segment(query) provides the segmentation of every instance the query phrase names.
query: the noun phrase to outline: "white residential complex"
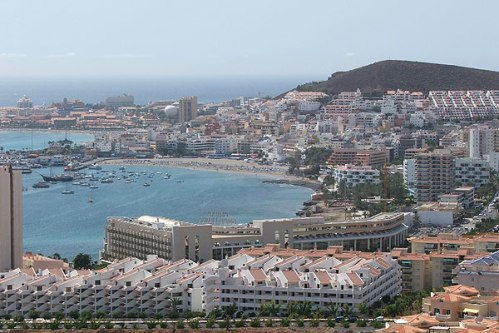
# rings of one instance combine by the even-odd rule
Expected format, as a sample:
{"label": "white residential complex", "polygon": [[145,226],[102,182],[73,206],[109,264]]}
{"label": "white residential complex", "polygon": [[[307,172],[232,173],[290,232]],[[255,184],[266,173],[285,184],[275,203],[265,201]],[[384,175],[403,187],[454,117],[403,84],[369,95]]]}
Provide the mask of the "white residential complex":
{"label": "white residential complex", "polygon": [[72,311],[84,311],[114,313],[139,312],[149,314],[165,314],[171,311],[173,298],[177,300],[177,309],[181,312],[187,310],[209,312],[217,307],[223,307],[236,304],[239,310],[256,312],[262,303],[274,301],[285,309],[289,302],[301,302],[308,301],[320,308],[332,303],[341,306],[355,307],[362,303],[370,305],[386,296],[393,297],[401,292],[401,283],[397,262],[388,253],[359,253],[337,258],[324,251],[303,251],[299,254],[282,249],[262,255],[250,255],[242,253],[219,261],[211,260],[201,264],[185,259],[171,262],[150,255],[145,261],[134,258],[126,258],[98,271],[54,270],[41,270],[36,273],[33,269],[15,270],[0,274],[0,315],[25,315],[32,311],[67,314]]}
{"label": "white residential complex", "polygon": [[344,166],[339,166],[335,167],[334,172],[334,177],[337,185],[343,181],[344,181],[347,187],[353,187],[362,184],[376,184],[380,183],[380,174],[379,170],[374,169],[369,166],[357,166],[349,164],[345,164]]}
{"label": "white residential complex", "polygon": [[341,246],[347,249],[357,250],[380,249],[386,251],[405,242],[408,227],[412,221],[412,215],[401,213],[382,213],[366,219],[339,221],[325,221],[324,217],[291,218],[283,219],[255,220],[248,225],[216,226],[208,224],[195,224],[158,217],[144,216],[139,218],[109,217],[106,228],[104,247],[100,257],[105,260],[121,259],[131,256],[144,259],[151,253],[166,259],[177,260],[184,258],[202,262],[212,259],[221,259],[234,254],[243,248],[260,247],[266,244],[278,244],[283,247],[299,249],[325,249],[331,246]]}

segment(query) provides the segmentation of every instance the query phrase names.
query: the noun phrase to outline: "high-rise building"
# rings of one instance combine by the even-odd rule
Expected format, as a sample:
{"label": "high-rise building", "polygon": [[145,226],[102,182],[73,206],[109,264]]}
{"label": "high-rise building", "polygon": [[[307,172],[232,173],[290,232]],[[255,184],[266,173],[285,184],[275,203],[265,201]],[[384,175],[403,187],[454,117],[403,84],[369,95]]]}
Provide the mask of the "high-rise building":
{"label": "high-rise building", "polygon": [[436,150],[429,153],[420,153],[415,156],[415,176],[416,198],[419,203],[424,202],[433,202],[438,201],[440,195],[450,193],[454,187],[454,157],[450,151],[446,150]]}
{"label": "high-rise building", "polygon": [[0,168],[0,272],[19,267],[22,267],[22,177],[20,172],[13,171],[11,166],[3,165]]}
{"label": "high-rise building", "polygon": [[480,127],[476,127],[470,128],[469,133],[469,158],[481,158],[485,155],[490,153],[494,151],[494,147],[495,139],[494,141],[495,134],[495,130],[485,126]]}
{"label": "high-rise building", "polygon": [[184,97],[180,99],[179,104],[179,113],[178,111],[179,122],[182,123],[187,122],[197,117],[197,111],[198,105],[196,96],[191,96],[189,97]]}

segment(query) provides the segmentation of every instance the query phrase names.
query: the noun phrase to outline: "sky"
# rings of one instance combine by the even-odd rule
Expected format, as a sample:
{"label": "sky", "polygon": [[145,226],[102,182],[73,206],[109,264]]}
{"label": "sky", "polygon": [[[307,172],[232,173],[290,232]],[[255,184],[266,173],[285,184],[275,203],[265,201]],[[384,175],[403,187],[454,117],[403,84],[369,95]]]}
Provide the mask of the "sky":
{"label": "sky", "polygon": [[499,44],[495,38],[499,29],[499,1],[421,0],[416,1],[384,0],[347,1],[325,0],[141,0],[48,0],[40,1],[18,0],[0,1],[0,77],[50,76],[116,76],[127,75],[156,76],[307,75],[326,78],[335,71],[348,70],[386,59],[408,60],[451,64],[499,71]]}

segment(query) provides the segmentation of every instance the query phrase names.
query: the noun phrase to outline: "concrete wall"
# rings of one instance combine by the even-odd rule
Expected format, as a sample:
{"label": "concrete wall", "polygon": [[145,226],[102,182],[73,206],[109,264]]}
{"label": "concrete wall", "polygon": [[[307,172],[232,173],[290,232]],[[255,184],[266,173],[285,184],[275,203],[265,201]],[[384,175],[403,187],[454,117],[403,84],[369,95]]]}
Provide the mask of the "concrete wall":
{"label": "concrete wall", "polygon": [[[185,226],[176,226],[172,227],[172,260],[178,260],[184,258],[190,259],[194,261],[199,261],[203,262],[212,259],[212,248],[213,244],[211,235],[212,233],[212,225],[187,225]],[[196,245],[198,249],[196,254]]]}

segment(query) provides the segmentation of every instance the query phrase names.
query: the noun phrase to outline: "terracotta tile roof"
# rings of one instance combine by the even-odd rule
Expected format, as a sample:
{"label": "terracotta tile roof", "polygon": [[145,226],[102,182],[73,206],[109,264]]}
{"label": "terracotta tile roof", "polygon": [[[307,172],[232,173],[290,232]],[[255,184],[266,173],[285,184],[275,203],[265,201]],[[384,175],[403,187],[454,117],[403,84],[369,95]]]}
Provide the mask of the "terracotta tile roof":
{"label": "terracotta tile roof", "polygon": [[318,279],[321,284],[329,284],[331,280],[331,278],[328,272],[324,271],[315,271],[314,273]]}
{"label": "terracotta tile roof", "polygon": [[364,282],[356,272],[349,272],[351,273],[346,273],[349,278],[354,285],[357,286],[361,286],[365,284]]}
{"label": "terracotta tile roof", "polygon": [[297,273],[293,270],[287,270],[282,272],[285,277],[288,281],[290,283],[298,283],[300,282],[300,278]]}
{"label": "terracotta tile roof", "polygon": [[256,282],[262,282],[267,280],[268,278],[264,271],[261,269],[249,269],[249,271],[253,278]]}

